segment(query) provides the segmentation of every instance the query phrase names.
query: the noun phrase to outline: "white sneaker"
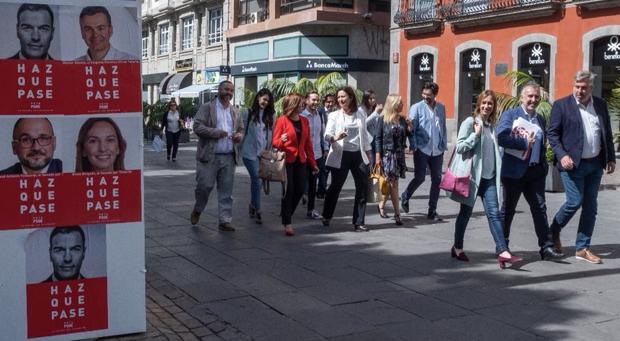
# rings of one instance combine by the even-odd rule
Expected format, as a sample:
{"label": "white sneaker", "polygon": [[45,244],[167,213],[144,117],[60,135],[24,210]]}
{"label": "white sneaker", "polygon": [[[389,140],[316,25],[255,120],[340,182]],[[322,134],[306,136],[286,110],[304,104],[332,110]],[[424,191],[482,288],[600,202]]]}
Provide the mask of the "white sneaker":
{"label": "white sneaker", "polygon": [[322,217],[320,213],[318,211],[314,210],[310,212],[307,212],[307,218],[310,219],[317,220],[322,219]]}

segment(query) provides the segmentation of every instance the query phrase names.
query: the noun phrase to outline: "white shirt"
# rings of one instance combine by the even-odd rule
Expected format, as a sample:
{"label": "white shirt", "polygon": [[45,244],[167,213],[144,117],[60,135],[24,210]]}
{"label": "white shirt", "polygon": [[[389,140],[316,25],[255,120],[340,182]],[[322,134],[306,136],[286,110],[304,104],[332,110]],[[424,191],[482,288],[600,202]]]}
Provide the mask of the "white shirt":
{"label": "white shirt", "polygon": [[584,143],[581,158],[592,158],[598,156],[601,150],[601,126],[599,118],[594,108],[592,98],[587,105],[582,104],[576,98],[576,100],[580,113],[584,130]]}
{"label": "white shirt", "polygon": [[[356,117],[353,113],[352,115],[343,114],[344,120],[344,130],[347,134],[343,140],[343,151],[353,152],[360,151],[359,139],[359,135],[360,131],[358,121],[356,121]],[[365,120],[364,123],[365,126]]]}
{"label": "white shirt", "polygon": [[229,136],[219,139],[215,147],[215,154],[227,154],[233,152],[233,144],[232,140],[233,126],[231,111],[231,107],[230,103],[225,109],[218,98],[216,101],[216,107],[217,117],[216,128],[227,132]]}
{"label": "white shirt", "polygon": [[175,133],[179,131],[180,129],[179,122],[180,116],[178,111],[169,111],[167,117],[168,124],[167,127],[167,131],[171,133]]}
{"label": "white shirt", "polygon": [[[140,60],[137,57],[122,51],[115,49],[111,44],[110,47],[103,60]],[[92,60],[88,50],[87,50],[86,54],[76,58],[76,60],[81,61],[90,61]]]}

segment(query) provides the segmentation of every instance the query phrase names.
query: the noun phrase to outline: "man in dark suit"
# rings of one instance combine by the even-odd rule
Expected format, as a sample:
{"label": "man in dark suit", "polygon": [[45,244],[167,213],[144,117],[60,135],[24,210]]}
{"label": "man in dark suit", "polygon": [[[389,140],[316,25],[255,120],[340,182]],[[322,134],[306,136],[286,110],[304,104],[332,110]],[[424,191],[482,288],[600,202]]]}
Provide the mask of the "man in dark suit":
{"label": "man in dark suit", "polygon": [[0,171],[0,174],[27,174],[50,173],[57,173],[62,172],[62,161],[58,159],[53,159],[53,154],[55,150],[56,140],[51,122],[47,118],[41,117],[34,117],[32,118],[21,118],[16,121],[13,130],[13,141],[11,142],[13,153],[18,157],[19,161],[12,166]]}
{"label": "man in dark suit", "polygon": [[[502,158],[501,179],[504,189],[504,198],[502,208],[502,213],[504,217],[504,234],[507,245],[509,241],[510,230],[516,207],[522,193],[529,205],[540,249],[540,255],[542,259],[551,259],[564,256],[553,250],[553,244],[549,236],[549,228],[546,211],[545,186],[545,181],[548,168],[544,153],[546,121],[535,111],[540,101],[540,86],[533,82],[525,85],[522,89],[520,99],[521,105],[502,113],[496,129],[497,133],[498,143],[502,148],[527,152],[524,160],[505,151]],[[537,137],[533,132],[526,137],[513,133],[513,124],[519,117],[539,127],[541,131]]]}
{"label": "man in dark suit", "polygon": [[80,226],[74,225],[54,228],[50,235],[50,245],[49,249],[50,259],[53,269],[53,273],[43,282],[51,282],[68,280],[83,279],[84,277],[80,272],[86,251],[85,240],[85,236],[84,232]]}
{"label": "man in dark suit", "polygon": [[49,56],[48,52],[54,33],[54,19],[52,11],[48,5],[42,4],[26,4],[20,6],[17,13],[17,23],[16,28],[17,32],[17,36],[20,42],[20,51],[8,59],[53,59]]}
{"label": "man in dark suit", "polygon": [[567,224],[580,207],[582,208],[576,240],[576,258],[595,264],[601,263],[601,259],[589,249],[596,218],[597,210],[597,196],[604,169],[609,175],[615,171],[615,156],[610,119],[606,102],[601,98],[592,96],[593,82],[595,75],[588,71],[578,71],[575,77],[573,88],[573,94],[558,100],[553,105],[551,115],[551,123],[549,129],[549,141],[555,156],[555,163],[559,169],[562,181],[566,191],[566,200],[555,216],[551,227],[552,237],[556,249],[561,249],[560,234],[561,229]]}

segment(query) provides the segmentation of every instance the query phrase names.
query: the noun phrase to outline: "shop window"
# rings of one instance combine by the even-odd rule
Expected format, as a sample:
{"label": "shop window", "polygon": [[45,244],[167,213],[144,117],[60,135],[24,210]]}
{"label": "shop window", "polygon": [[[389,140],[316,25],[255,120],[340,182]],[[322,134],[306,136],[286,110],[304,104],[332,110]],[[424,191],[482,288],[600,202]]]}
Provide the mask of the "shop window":
{"label": "shop window", "polygon": [[[548,92],[550,89],[550,45],[542,42],[536,42],[524,45],[519,48],[519,64],[518,68],[519,70],[528,74],[541,86]],[[520,88],[517,90],[518,94],[521,90]]]}
{"label": "shop window", "polygon": [[620,77],[620,35],[613,35],[600,38],[591,42],[591,47],[592,55],[590,68],[597,76],[594,80],[594,95],[602,97],[606,99],[611,96],[615,80]]}
{"label": "shop window", "polygon": [[241,63],[255,61],[265,60],[269,58],[269,43],[267,42],[253,44],[240,46],[235,47],[235,63]]}

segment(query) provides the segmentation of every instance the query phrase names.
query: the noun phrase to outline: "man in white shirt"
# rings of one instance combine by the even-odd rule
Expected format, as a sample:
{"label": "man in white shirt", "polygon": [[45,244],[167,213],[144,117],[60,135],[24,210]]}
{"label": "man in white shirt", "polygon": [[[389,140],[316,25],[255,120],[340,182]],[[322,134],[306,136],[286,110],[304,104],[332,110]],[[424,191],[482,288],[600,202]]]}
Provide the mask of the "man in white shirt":
{"label": "man in white shirt", "polygon": [[83,8],[79,16],[81,34],[82,38],[88,47],[87,53],[75,60],[89,61],[94,60],[138,60],[137,57],[125,52],[115,49],[110,43],[110,39],[113,33],[113,28],[110,15],[107,9],[102,6],[89,6]]}
{"label": "man in white shirt", "polygon": [[202,212],[206,206],[211,192],[217,183],[218,199],[218,208],[219,230],[224,231],[232,231],[236,229],[231,225],[232,217],[232,194],[235,169],[239,156],[238,144],[242,140],[244,128],[242,119],[238,111],[231,103],[234,90],[233,83],[227,80],[220,83],[217,98],[201,106],[196,114],[193,127],[195,133],[199,138],[196,158],[197,162],[196,176],[197,184],[195,192],[196,203],[190,217],[191,224],[196,226]]}
{"label": "man in white shirt", "polygon": [[596,219],[598,191],[604,170],[610,175],[615,169],[615,152],[607,104],[602,98],[592,97],[594,74],[588,71],[578,71],[575,77],[573,88],[573,94],[558,100],[552,105],[551,122],[548,133],[549,142],[554,152],[555,159],[566,193],[566,201],[556,214],[550,227],[555,249],[561,249],[560,230],[566,226],[578,209],[582,208],[576,239],[576,258],[595,264],[601,263],[601,259],[589,249]]}

